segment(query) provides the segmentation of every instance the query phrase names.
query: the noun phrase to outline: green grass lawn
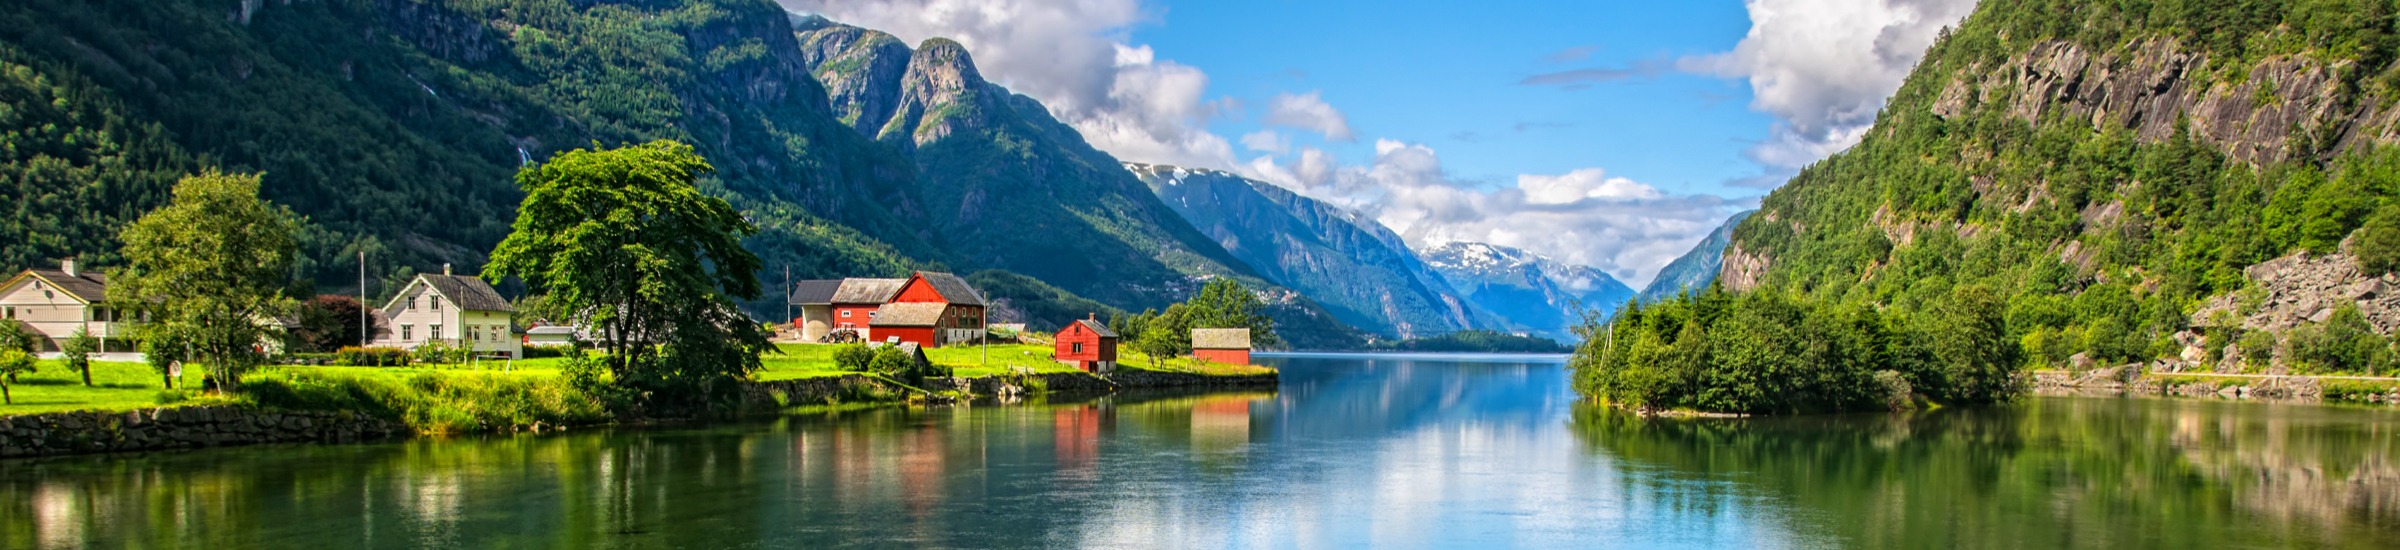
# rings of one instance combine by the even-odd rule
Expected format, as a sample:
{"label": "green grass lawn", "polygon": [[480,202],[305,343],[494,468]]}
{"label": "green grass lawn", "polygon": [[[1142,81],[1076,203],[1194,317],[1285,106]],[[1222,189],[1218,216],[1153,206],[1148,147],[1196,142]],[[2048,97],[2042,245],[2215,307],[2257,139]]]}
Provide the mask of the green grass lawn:
{"label": "green grass lawn", "polygon": [[[164,379],[146,364],[126,362],[93,362],[93,387],[85,387],[79,374],[71,371],[60,360],[39,361],[38,372],[18,376],[20,382],[7,386],[14,404],[0,405],[0,416],[79,410],[121,411],[157,407]],[[195,396],[203,378],[199,368],[187,368],[177,387],[191,389],[186,393]]]}
{"label": "green grass lawn", "polygon": [[[82,387],[80,377],[57,361],[41,361],[37,372],[20,376],[20,382],[9,386],[15,404],[0,405],[0,416],[76,410],[122,411],[160,406],[161,378],[144,363],[95,362],[94,387]],[[991,345],[988,351],[977,345],[926,350],[930,361],[952,367],[956,376],[977,377],[1011,373],[1013,367],[1027,367],[1038,373],[1080,372],[1055,361],[1050,345]],[[373,377],[405,377],[423,373],[463,374],[481,373],[531,377],[559,377],[565,358],[546,358],[510,361],[485,361],[460,364],[417,364],[404,367],[283,366],[261,367],[268,373],[276,370]],[[852,373],[838,369],[832,358],[833,345],[787,344],[778,346],[782,353],[762,356],[762,370],[754,374],[757,380],[768,381],[839,376]],[[1237,375],[1273,372],[1263,367],[1207,363],[1184,357],[1159,362],[1125,349],[1120,365],[1131,369],[1216,375]],[[202,375],[199,368],[189,368],[178,385],[186,396],[197,397]]]}

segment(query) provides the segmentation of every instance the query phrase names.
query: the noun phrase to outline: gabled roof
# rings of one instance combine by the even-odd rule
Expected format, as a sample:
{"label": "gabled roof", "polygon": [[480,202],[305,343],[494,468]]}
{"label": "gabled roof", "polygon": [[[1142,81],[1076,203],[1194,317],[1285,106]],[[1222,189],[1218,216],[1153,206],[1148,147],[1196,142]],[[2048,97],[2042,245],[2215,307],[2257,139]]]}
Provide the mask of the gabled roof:
{"label": "gabled roof", "polygon": [[826,280],[805,280],[797,282],[789,297],[788,304],[793,305],[828,305],[834,303],[834,297],[845,280],[837,279]]}
{"label": "gabled roof", "polygon": [[1194,349],[1251,349],[1250,330],[1246,328],[1195,328],[1192,333]]}
{"label": "gabled roof", "polygon": [[448,298],[462,310],[515,312],[514,307],[497,293],[489,284],[477,277],[450,275],[419,275],[442,295]]}
{"label": "gabled roof", "polygon": [[949,302],[953,304],[979,306],[986,305],[982,297],[963,279],[951,273],[933,272],[921,272],[916,275],[922,278]]}
{"label": "gabled roof", "polygon": [[49,288],[64,292],[73,298],[86,303],[100,303],[106,301],[106,275],[98,272],[80,271],[74,276],[69,276],[63,270],[47,269],[30,269],[9,280],[5,286],[14,286],[29,277],[43,282]]}
{"label": "gabled roof", "polygon": [[896,295],[906,281],[905,279],[863,278],[849,278],[842,281],[829,303],[840,304],[881,304],[887,302]]}
{"label": "gabled roof", "polygon": [[928,327],[937,325],[942,313],[951,304],[935,303],[888,303],[878,308],[869,324],[872,327]]}
{"label": "gabled roof", "polygon": [[[421,274],[408,285],[412,288],[422,282],[461,310],[515,312],[514,307],[481,279],[470,276]],[[388,311],[397,306],[403,298],[407,297],[409,288],[405,288],[380,310]]]}
{"label": "gabled roof", "polygon": [[1119,334],[1108,328],[1103,324],[1096,321],[1087,319],[1088,320],[1076,320],[1070,325],[1082,325],[1088,330],[1103,338],[1122,338]]}

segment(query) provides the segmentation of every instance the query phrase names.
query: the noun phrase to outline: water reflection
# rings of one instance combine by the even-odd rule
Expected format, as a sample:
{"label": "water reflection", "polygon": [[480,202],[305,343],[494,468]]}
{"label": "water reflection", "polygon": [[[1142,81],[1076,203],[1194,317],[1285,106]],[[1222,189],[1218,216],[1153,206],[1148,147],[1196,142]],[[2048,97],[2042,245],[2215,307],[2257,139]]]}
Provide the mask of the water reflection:
{"label": "water reflection", "polygon": [[1017,406],[851,411],[704,428],[427,440],[375,445],[266,447],[0,462],[0,547],[299,548],[690,548],[908,546],[1027,547],[1371,547],[1609,546],[1642,548],[2374,546],[2400,532],[2400,477],[2391,466],[2393,414],[2376,410],[2184,401],[2043,398],[2012,408],[1920,414],[1707,422],[1643,420],[1577,404],[1555,359],[1458,360],[1390,357],[1279,357],[1286,383],[1277,391],[1139,394],[1039,400]]}

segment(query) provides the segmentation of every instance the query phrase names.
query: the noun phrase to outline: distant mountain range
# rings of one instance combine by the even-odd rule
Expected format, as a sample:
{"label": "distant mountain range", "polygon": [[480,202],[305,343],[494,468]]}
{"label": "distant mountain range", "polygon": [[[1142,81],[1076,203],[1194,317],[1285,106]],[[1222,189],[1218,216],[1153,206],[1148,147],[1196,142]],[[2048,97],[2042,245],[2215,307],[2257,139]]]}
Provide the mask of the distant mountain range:
{"label": "distant mountain range", "polygon": [[1578,308],[1608,313],[1633,296],[1635,291],[1612,276],[1591,267],[1566,264],[1520,249],[1481,243],[1453,242],[1417,250],[1425,262],[1441,273],[1473,302],[1510,320],[1527,332],[1573,341],[1572,327],[1582,320]]}
{"label": "distant mountain range", "polygon": [[1730,243],[1732,230],[1755,211],[1745,211],[1733,215],[1691,250],[1669,263],[1649,285],[1642,290],[1638,298],[1645,303],[1673,296],[1691,288],[1704,288],[1715,280],[1720,271],[1725,251]]}
{"label": "distant mountain range", "polygon": [[1125,166],[1183,218],[1267,278],[1309,295],[1346,323],[1389,337],[1410,338],[1477,329],[1507,330],[1511,323],[1469,300],[1414,253],[1398,235],[1366,215],[1305,197],[1283,188],[1222,171],[1129,163]]}

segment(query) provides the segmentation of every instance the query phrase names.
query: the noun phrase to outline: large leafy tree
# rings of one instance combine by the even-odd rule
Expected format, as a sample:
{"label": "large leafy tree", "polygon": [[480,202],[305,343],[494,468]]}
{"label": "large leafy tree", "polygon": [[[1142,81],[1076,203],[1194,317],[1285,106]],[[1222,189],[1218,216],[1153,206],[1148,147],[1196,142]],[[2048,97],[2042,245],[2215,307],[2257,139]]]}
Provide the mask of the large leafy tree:
{"label": "large leafy tree", "polygon": [[232,387],[242,373],[260,362],[259,346],[280,331],[272,319],[291,312],[296,302],[282,294],[294,264],[296,216],[259,198],[259,174],[226,174],[212,170],[176,183],[171,203],[143,216],[119,234],[125,266],[111,273],[110,297],[123,310],[149,310],[154,316],[146,331],[178,334],[189,347],[192,359],[204,364],[220,387]]}
{"label": "large leafy tree", "polygon": [[1230,278],[1220,277],[1211,281],[1186,302],[1189,328],[1249,328],[1253,345],[1272,348],[1281,342],[1274,330],[1274,320],[1264,313],[1265,306],[1256,294],[1241,283]]}
{"label": "large leafy tree", "polygon": [[496,249],[482,275],[493,281],[515,275],[545,295],[546,306],[592,326],[615,386],[662,408],[694,405],[733,390],[731,383],[759,368],[758,354],[770,348],[764,333],[735,307],[735,298],[756,299],[762,288],[755,276],[762,261],[741,246],[741,239],[757,232],[727,201],[703,193],[694,182],[714,169],[688,145],[665,140],[614,149],[567,151],[519,172],[516,180],[526,193],[511,233]]}

